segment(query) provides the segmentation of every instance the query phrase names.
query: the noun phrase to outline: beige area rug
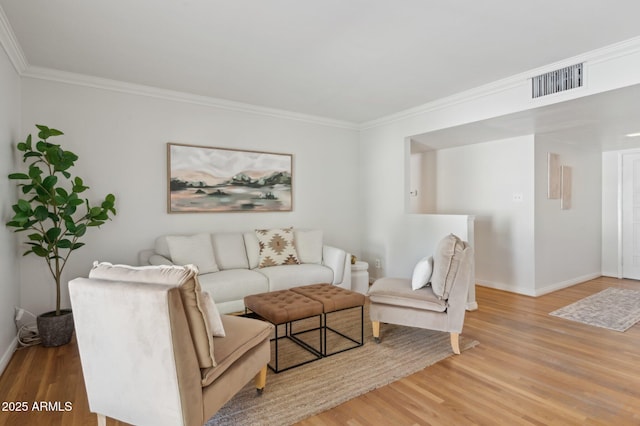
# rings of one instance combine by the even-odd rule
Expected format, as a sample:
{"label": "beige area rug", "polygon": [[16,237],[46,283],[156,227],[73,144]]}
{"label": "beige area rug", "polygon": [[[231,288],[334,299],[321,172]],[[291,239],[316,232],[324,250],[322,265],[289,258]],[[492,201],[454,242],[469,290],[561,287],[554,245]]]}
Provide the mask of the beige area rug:
{"label": "beige area rug", "polygon": [[623,332],[640,320],[640,291],[635,290],[615,288],[611,287],[550,313],[550,315],[557,316],[566,319],[616,331]]}
{"label": "beige area rug", "polygon": [[[365,308],[365,337],[363,346],[321,359],[299,367],[276,374],[269,370],[264,394],[258,396],[253,384],[249,384],[221,409],[206,425],[289,425],[336,406],[353,398],[412,374],[452,355],[448,333],[385,324],[381,325],[381,344],[373,342],[372,332],[367,310]],[[329,326],[359,340],[359,309],[353,309],[330,315],[328,321]],[[310,356],[292,346],[280,347],[281,368]],[[349,342],[330,333],[328,337],[330,351],[346,346]],[[460,347],[464,351],[479,343],[461,336]],[[313,344],[317,343],[317,331],[300,336],[307,342]],[[305,324],[298,324],[293,331],[304,330]],[[272,361],[274,356],[272,342]]]}

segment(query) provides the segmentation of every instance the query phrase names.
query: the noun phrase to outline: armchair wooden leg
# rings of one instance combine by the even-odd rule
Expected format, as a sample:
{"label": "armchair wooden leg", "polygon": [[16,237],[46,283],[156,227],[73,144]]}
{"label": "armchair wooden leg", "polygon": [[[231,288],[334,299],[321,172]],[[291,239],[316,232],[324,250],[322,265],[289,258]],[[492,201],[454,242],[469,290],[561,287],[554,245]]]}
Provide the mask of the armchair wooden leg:
{"label": "armchair wooden leg", "polygon": [[372,321],[373,336],[376,343],[380,343],[380,322],[378,321]]}
{"label": "armchair wooden leg", "polygon": [[450,333],[450,339],[452,348],[454,353],[456,354],[460,354],[459,341],[459,333],[452,333],[454,332]]}
{"label": "armchair wooden leg", "polygon": [[97,422],[98,426],[106,426],[106,416],[102,414],[97,414]]}
{"label": "armchair wooden leg", "polygon": [[266,385],[267,369],[267,365],[265,365],[258,373],[255,377],[255,384],[258,394],[262,394]]}

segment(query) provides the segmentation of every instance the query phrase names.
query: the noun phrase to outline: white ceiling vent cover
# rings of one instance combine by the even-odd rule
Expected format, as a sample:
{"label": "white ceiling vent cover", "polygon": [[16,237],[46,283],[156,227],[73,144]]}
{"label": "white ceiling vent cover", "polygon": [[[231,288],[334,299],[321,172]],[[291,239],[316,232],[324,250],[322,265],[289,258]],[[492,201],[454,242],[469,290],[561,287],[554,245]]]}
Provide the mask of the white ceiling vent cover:
{"label": "white ceiling vent cover", "polygon": [[581,63],[546,73],[532,78],[532,98],[536,98],[584,86],[583,85],[584,78],[583,69],[583,63]]}

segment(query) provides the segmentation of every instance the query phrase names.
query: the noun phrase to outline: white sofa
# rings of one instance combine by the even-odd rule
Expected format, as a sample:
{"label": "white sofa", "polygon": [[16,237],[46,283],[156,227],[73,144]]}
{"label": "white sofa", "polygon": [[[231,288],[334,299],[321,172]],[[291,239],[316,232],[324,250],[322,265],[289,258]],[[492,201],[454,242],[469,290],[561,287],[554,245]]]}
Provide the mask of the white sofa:
{"label": "white sofa", "polygon": [[260,259],[260,245],[255,231],[245,232],[224,232],[206,233],[183,236],[167,235],[156,238],[154,249],[143,250],[139,254],[140,265],[185,264],[195,264],[200,269],[199,280],[203,290],[211,294],[220,312],[227,313],[242,311],[244,307],[244,297],[248,295],[291,288],[296,286],[320,283],[330,283],[351,290],[351,281],[350,254],[344,250],[323,244],[322,231],[293,228],[295,246],[300,264],[259,267]]}

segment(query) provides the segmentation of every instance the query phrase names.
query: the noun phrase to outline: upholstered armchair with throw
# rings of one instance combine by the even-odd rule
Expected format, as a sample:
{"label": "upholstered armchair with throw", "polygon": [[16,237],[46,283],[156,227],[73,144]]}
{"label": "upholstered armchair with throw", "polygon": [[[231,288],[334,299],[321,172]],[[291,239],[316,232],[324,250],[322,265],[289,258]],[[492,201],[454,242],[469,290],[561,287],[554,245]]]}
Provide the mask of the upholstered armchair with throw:
{"label": "upholstered armchair with throw", "polygon": [[421,260],[415,267],[412,278],[383,278],[376,280],[369,290],[370,302],[370,316],[373,326],[373,334],[376,341],[380,342],[380,323],[386,323],[449,332],[453,352],[459,355],[459,336],[463,327],[468,292],[473,276],[474,260],[473,249],[465,242],[452,234],[440,241],[433,256]]}
{"label": "upholstered armchair with throw", "polygon": [[197,278],[197,269],[191,265],[134,267],[103,263],[94,265],[88,277],[71,280],[69,286],[77,339],[90,410],[98,415],[98,425],[104,425],[107,417],[138,425],[170,425],[201,426],[255,376],[258,390],[264,389],[270,353],[269,339],[273,326],[261,321],[218,314],[208,294],[201,292]]}

